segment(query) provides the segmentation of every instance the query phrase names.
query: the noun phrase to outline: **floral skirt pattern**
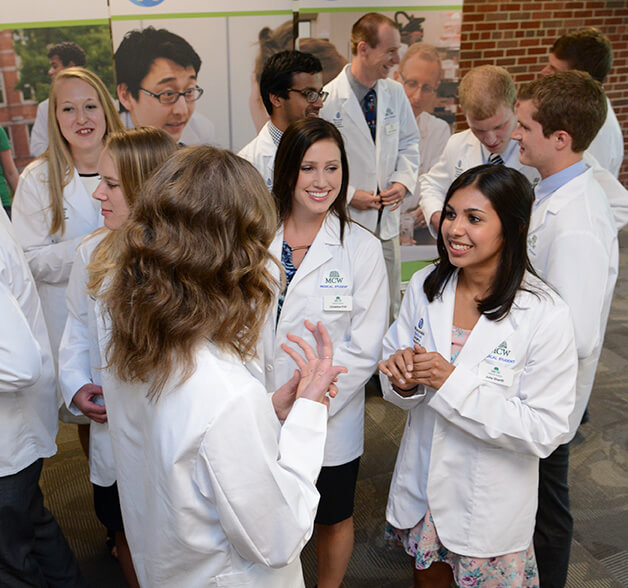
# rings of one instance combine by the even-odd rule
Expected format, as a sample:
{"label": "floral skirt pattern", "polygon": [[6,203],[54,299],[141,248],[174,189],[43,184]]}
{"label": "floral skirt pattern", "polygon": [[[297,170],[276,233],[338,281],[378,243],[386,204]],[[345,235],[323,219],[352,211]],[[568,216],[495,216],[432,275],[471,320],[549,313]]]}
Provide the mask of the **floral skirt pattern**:
{"label": "floral skirt pattern", "polygon": [[428,569],[433,562],[446,562],[451,566],[456,584],[461,587],[496,588],[539,588],[539,578],[534,551],[532,545],[525,551],[487,558],[478,558],[459,555],[448,550],[439,539],[430,510],[428,509],[423,519],[413,529],[398,529],[387,523],[385,533],[386,544],[390,548],[397,546],[403,547],[406,553],[415,559],[415,566],[417,570]]}

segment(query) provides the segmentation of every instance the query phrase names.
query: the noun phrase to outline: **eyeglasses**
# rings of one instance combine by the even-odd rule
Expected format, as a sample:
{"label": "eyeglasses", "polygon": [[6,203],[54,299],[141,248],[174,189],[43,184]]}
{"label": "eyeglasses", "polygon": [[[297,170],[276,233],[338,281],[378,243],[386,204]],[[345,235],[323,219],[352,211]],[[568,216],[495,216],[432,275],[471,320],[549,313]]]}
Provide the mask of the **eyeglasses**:
{"label": "eyeglasses", "polygon": [[414,92],[420,87],[422,93],[428,94],[435,93],[438,89],[426,83],[421,85],[417,80],[411,80],[413,79],[406,80],[400,72],[400,77],[402,78],[404,86]]}
{"label": "eyeglasses", "polygon": [[202,95],[204,91],[203,89],[197,86],[198,87],[190,88],[182,92],[178,92],[173,90],[167,90],[157,93],[152,92],[143,88],[138,89],[146,94],[158,99],[161,104],[167,105],[171,105],[177,102],[180,96],[184,97],[185,102],[189,103],[197,101]]}
{"label": "eyeglasses", "polygon": [[308,90],[307,89],[303,90],[290,88],[287,92],[296,92],[301,94],[305,98],[308,103],[312,104],[318,101],[320,99],[323,103],[329,94],[329,93],[324,91]]}

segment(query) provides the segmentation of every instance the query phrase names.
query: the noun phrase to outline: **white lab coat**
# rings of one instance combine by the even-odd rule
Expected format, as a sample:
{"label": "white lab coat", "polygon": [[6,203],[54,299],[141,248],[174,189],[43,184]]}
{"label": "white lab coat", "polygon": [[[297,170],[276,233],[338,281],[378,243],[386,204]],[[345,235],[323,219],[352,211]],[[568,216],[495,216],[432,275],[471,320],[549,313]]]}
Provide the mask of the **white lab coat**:
{"label": "white lab coat", "polygon": [[270,120],[262,128],[257,136],[250,142],[246,146],[242,148],[238,155],[247,160],[259,171],[269,191],[272,191],[274,164],[277,147],[274,142],[270,133],[269,128]]}
{"label": "white lab coat", "polygon": [[628,222],[628,191],[609,170],[601,166],[595,157],[588,150],[583,154],[583,159],[588,166],[592,168],[594,177],[604,191],[608,200],[615,223],[617,231],[621,230]]}
{"label": "white lab coat", "polygon": [[[537,293],[520,291],[508,315],[500,321],[491,321],[482,315],[453,364],[455,369],[439,390],[421,385],[415,395],[405,398],[395,393],[387,377],[380,375],[384,398],[409,412],[395,468],[385,518],[398,529],[413,528],[430,508],[439,538],[448,549],[460,555],[484,558],[526,550],[532,541],[537,503],[539,459],[548,456],[568,435],[568,416],[573,408],[577,361],[569,308],[540,280],[526,274],[526,281]],[[429,303],[423,291],[423,282],[434,266],[430,266],[413,275],[405,295],[398,320],[391,326],[384,340],[383,358],[416,343],[449,359],[451,355],[452,330],[457,274],[451,277],[441,296]]]}
{"label": "white lab coat", "polygon": [[[292,377],[297,364],[280,348],[289,333],[301,336],[315,347],[315,341],[304,325],[304,320],[321,321],[328,331],[333,345],[333,363],[347,367],[349,373],[338,375],[338,395],[330,401],[327,440],[323,465],[334,466],[347,463],[363,454],[364,407],[364,386],[375,370],[381,349],[381,342],[388,322],[389,302],[387,278],[380,241],[357,224],[351,223],[345,227],[344,244],[340,242],[340,226],[337,217],[330,212],[290,284],[286,294],[278,324],[276,324],[277,304],[273,305],[263,336],[261,359],[256,375],[263,371],[262,379],[269,393],[273,392]],[[271,245],[271,253],[280,261],[283,238],[282,226]],[[341,307],[351,305],[351,310],[325,310],[325,303],[337,296],[341,296]]]}
{"label": "white lab coat", "polygon": [[[419,129],[421,139],[419,143],[420,161],[418,176],[428,172],[441,156],[451,135],[451,128],[445,121],[425,111],[415,118]],[[420,200],[420,181],[417,180],[415,190],[413,194],[406,197],[401,208],[402,212],[416,208]]]}
{"label": "white lab coat", "polygon": [[76,170],[70,182],[64,189],[64,208],[66,223],[64,234],[56,233],[50,236],[51,219],[47,161],[36,160],[25,168],[20,177],[12,208],[12,220],[17,238],[23,248],[36,282],[47,325],[53,352],[53,357],[57,360],[59,345],[67,316],[67,310],[65,302],[65,291],[77,248],[83,237],[102,225],[102,218],[90,195],[85,188]]}
{"label": "white lab coat", "polygon": [[[446,145],[445,149],[437,163],[425,174],[420,179],[420,204],[432,236],[436,235],[429,221],[435,212],[441,212],[447,191],[455,179],[465,171],[484,163],[481,143],[473,133],[468,129],[451,136]],[[519,149],[514,149],[508,159],[503,164],[519,171],[529,179],[533,186],[540,181],[540,174],[536,169],[522,164],[519,160]],[[506,152],[511,146],[506,147]]]}
{"label": "white lab coat", "polygon": [[617,235],[611,211],[603,191],[594,178],[593,170],[589,169],[564,185],[533,209],[528,236],[528,255],[537,273],[554,289],[569,306],[573,320],[578,356],[578,376],[576,390],[576,406],[570,418],[571,438],[575,434],[589,399],[602,346],[614,288],[618,273],[618,248]]}
{"label": "white lab coat", "polygon": [[[350,202],[356,189],[379,192],[388,189],[392,183],[399,182],[407,188],[409,194],[414,193],[419,165],[419,133],[411,107],[402,85],[390,79],[378,80],[375,87],[377,98],[376,140],[374,144],[360,104],[351,88],[347,73],[348,64],[342,72],[324,88],[329,94],[320,113],[321,117],[335,124],[343,137],[348,158],[350,175],[349,180],[348,198]],[[400,210],[390,211],[391,206],[386,206],[382,215],[379,236],[383,241],[399,236],[400,220]],[[375,231],[377,226],[378,210],[362,210],[350,209],[351,218],[370,230]]]}
{"label": "white lab coat", "polygon": [[3,327],[0,342],[0,405],[3,411],[15,407],[1,406],[7,403],[1,401],[7,396],[21,393],[23,389],[32,385],[38,380],[41,374],[41,357],[38,345],[23,314],[17,301],[5,285],[0,282],[0,320]]}
{"label": "white lab coat", "polygon": [[118,486],[125,529],[138,579],[143,588],[206,588],[210,587],[285,588],[304,587],[299,553],[311,536],[319,495],[314,485],[322,463],[327,418],[325,405],[298,398],[282,428],[264,388],[247,370],[240,360],[206,342],[195,351],[195,373],[182,385],[175,378],[156,402],[146,399],[148,384],[121,382],[108,370],[103,371],[103,383],[118,477]]}
{"label": "white lab coat", "polygon": [[49,99],[47,98],[38,105],[35,121],[32,128],[30,136],[30,152],[33,157],[38,157],[44,153],[48,146],[49,139],[48,134],[48,119]]}
{"label": "white lab coat", "polygon": [[[37,342],[41,359],[40,374],[38,380],[14,393],[6,389],[0,395],[0,477],[20,472],[38,459],[50,457],[56,453],[57,413],[55,371],[45,321],[35,283],[22,250],[15,238],[12,226],[4,210],[0,210],[0,281],[17,301]],[[10,318],[3,316],[2,327],[10,337],[9,345],[16,350],[22,339],[16,329],[15,336]],[[20,345],[23,354],[30,356],[30,352]],[[19,369],[17,364],[7,369]],[[2,301],[1,307],[7,305]]]}
{"label": "white lab coat", "polygon": [[[83,414],[72,401],[75,394],[84,385],[90,383],[101,385],[101,372],[103,365],[98,344],[96,317],[96,301],[86,291],[88,276],[87,268],[96,247],[107,233],[101,232],[87,237],[78,248],[76,257],[72,268],[66,293],[68,315],[59,350],[59,383],[66,406],[75,416]],[[111,486],[116,480],[115,467],[107,423],[90,422],[90,436],[89,453],[90,481],[100,486]]]}
{"label": "white lab coat", "polygon": [[586,152],[594,156],[601,166],[608,170],[617,178],[619,174],[623,161],[624,155],[624,141],[620,125],[610,102],[607,97],[607,115],[603,125]]}

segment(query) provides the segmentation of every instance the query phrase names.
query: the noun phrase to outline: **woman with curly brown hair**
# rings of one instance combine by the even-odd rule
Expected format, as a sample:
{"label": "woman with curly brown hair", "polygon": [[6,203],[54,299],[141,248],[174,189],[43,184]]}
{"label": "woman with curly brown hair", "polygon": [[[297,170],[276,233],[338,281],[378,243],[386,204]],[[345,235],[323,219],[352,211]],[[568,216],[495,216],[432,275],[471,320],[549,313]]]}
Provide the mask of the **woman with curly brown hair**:
{"label": "woman with curly brown hair", "polygon": [[[264,388],[248,371],[244,362],[254,355],[258,337],[277,287],[269,267],[273,260],[268,250],[276,229],[276,213],[270,194],[253,166],[229,152],[205,146],[183,149],[170,158],[146,184],[122,233],[117,269],[102,298],[111,325],[101,324],[101,333],[110,328],[109,344],[105,344],[109,365],[102,375],[125,529],[140,583],[149,586],[251,586],[273,588],[304,586],[298,554],[312,532],[318,496],[314,483],[322,462],[327,418],[326,393],[335,394],[334,378],[345,369],[331,365],[332,347],[324,327],[307,323],[317,342],[318,354],[299,337],[288,336],[304,350],[305,358],[284,346],[299,368],[270,402]],[[277,416],[286,420],[281,428]]]}

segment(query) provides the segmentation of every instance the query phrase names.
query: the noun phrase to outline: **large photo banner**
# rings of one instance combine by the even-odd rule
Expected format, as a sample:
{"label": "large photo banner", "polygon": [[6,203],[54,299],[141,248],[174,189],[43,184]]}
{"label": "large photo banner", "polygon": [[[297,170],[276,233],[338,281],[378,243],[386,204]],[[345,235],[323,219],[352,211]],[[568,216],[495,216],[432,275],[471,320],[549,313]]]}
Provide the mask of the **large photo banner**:
{"label": "large photo banner", "polygon": [[[351,61],[350,33],[353,23],[368,12],[379,12],[391,18],[399,28],[402,46],[400,52],[402,63],[389,76],[403,84],[415,114],[421,135],[421,162],[420,173],[425,173],[438,158],[452,129],[456,113],[456,99],[459,73],[460,36],[462,16],[462,3],[457,5],[437,0],[422,4],[415,1],[397,1],[390,7],[374,0],[301,0],[299,4],[299,33],[298,46],[301,50],[313,52],[311,46],[334,57],[327,62],[330,69]],[[418,210],[419,189],[406,197],[402,206],[400,234],[402,267],[402,282],[407,282],[415,271],[437,256],[436,243],[423,222]],[[325,69],[325,60],[321,57]]]}
{"label": "large photo banner", "polygon": [[[181,131],[177,139],[184,144],[209,143],[237,151],[258,133],[254,121],[259,118],[256,113],[259,107],[258,92],[256,88],[256,64],[263,62],[260,56],[269,33],[287,21],[292,22],[292,2],[288,0],[268,0],[261,11],[259,2],[243,0],[236,2],[225,0],[176,0],[150,1],[110,0],[113,42],[116,58],[118,94],[123,83],[154,85],[147,90],[160,90],[154,83],[164,79],[163,60],[156,57],[164,52],[164,45],[175,45],[173,54],[194,52],[200,60],[200,67],[196,73],[196,83],[203,91],[197,102],[189,102],[186,109],[179,103],[166,114],[163,108],[159,109],[168,120],[159,122],[166,125],[166,130]],[[144,94],[131,103],[129,113],[125,115],[130,126],[135,121],[145,124],[151,119],[150,108],[157,109],[154,97]],[[192,86],[189,76],[182,74],[180,92]],[[144,52],[140,59],[135,53],[139,47]],[[124,67],[131,60],[136,68]]]}

